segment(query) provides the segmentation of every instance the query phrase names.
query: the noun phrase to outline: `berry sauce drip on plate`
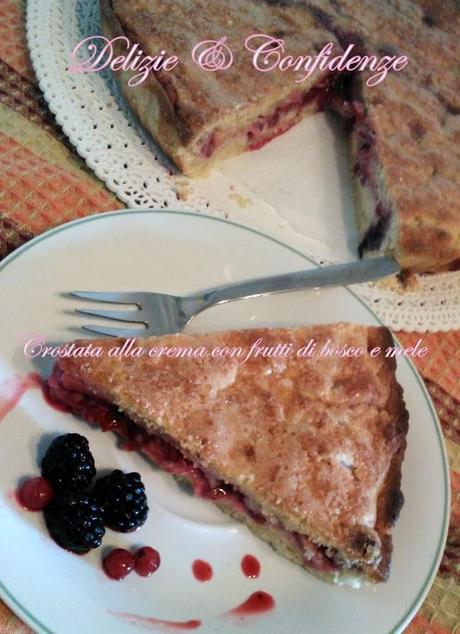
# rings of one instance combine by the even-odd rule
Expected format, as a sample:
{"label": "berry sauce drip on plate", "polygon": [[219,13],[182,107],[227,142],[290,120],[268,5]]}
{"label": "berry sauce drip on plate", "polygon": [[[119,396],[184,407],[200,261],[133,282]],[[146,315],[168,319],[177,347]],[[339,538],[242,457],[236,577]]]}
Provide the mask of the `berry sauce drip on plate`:
{"label": "berry sauce drip on plate", "polygon": [[39,375],[35,373],[31,373],[21,377],[13,377],[5,381],[0,384],[0,422],[4,419],[9,412],[18,404],[22,397],[29,389],[42,387],[42,381]]}
{"label": "berry sauce drip on plate", "polygon": [[152,617],[145,617],[122,612],[112,612],[110,613],[132,623],[138,625],[143,625],[150,629],[153,625],[164,626],[167,630],[176,631],[184,631],[198,629],[202,624],[200,620],[194,619],[186,621],[174,621],[164,620]]}
{"label": "berry sauce drip on plate", "polygon": [[209,582],[213,575],[213,570],[210,564],[203,560],[198,559],[193,562],[192,567],[192,571],[195,578],[199,581],[204,583]]}
{"label": "berry sauce drip on plate", "polygon": [[244,556],[241,562],[241,567],[243,574],[247,577],[252,579],[258,577],[260,573],[260,567],[261,569],[260,563],[257,558],[249,554]]}
{"label": "berry sauce drip on plate", "polygon": [[242,618],[261,614],[272,610],[275,606],[275,601],[271,595],[263,591],[257,591],[249,596],[245,601],[231,610],[225,612],[223,616],[239,617]]}

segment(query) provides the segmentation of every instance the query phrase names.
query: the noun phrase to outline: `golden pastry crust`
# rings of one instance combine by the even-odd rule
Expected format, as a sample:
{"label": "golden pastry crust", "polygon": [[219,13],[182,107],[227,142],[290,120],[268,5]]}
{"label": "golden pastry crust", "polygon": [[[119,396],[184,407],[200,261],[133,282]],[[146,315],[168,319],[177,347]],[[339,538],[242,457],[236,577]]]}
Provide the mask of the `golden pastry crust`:
{"label": "golden pastry crust", "polygon": [[[326,547],[332,548],[349,565],[359,566],[369,579],[380,580],[387,577],[391,555],[391,528],[401,508],[400,469],[405,447],[407,416],[400,388],[395,379],[395,360],[382,354],[371,358],[369,351],[378,345],[383,349],[394,344],[387,329],[345,324],[288,329],[260,329],[196,335],[179,334],[137,340],[137,345],[147,350],[164,346],[214,349],[219,346],[247,350],[260,338],[267,347],[282,343],[291,344],[295,352],[314,338],[319,352],[329,339],[329,346],[363,347],[361,358],[335,358],[317,355],[312,358],[299,358],[295,353],[287,358],[250,358],[243,363],[242,357],[213,358],[210,352],[205,358],[155,358],[147,355],[134,359],[103,356],[91,359],[63,358],[58,363],[61,372],[83,383],[90,392],[112,403],[149,432],[165,434],[179,446],[184,455],[210,474],[239,490],[257,506],[265,517],[281,522],[285,529],[299,533]],[[93,342],[107,351],[118,343],[116,339]]]}

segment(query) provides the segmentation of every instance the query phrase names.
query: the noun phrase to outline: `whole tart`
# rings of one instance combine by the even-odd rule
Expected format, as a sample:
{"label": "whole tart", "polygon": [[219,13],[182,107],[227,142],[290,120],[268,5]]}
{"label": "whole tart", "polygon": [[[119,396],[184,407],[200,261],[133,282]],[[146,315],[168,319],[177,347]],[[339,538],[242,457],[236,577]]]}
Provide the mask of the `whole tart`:
{"label": "whole tart", "polygon": [[[103,32],[109,38],[123,35],[140,45],[145,54],[155,55],[162,50],[181,57],[175,70],[154,72],[140,85],[129,87],[133,72],[116,72],[126,99],[142,123],[182,172],[192,176],[205,175],[213,165],[229,156],[257,149],[298,122],[302,117],[327,107],[346,119],[350,134],[350,163],[355,192],[357,223],[362,237],[359,254],[387,254],[396,258],[404,272],[435,272],[460,268],[460,60],[460,4],[454,0],[359,0],[233,0],[227,3],[220,0],[101,0]],[[293,72],[259,72],[252,66],[252,53],[245,48],[246,37],[257,34],[283,39],[285,51],[294,57],[316,54],[330,42],[335,56],[341,54],[353,42],[356,54],[379,58],[405,55],[410,62],[401,72],[392,72],[376,85],[368,85],[372,71],[344,73],[316,70],[304,81],[296,83]],[[225,37],[234,52],[233,64],[225,70],[210,73],[196,66],[190,53],[197,43]],[[126,54],[126,47],[118,42],[118,54]]]}

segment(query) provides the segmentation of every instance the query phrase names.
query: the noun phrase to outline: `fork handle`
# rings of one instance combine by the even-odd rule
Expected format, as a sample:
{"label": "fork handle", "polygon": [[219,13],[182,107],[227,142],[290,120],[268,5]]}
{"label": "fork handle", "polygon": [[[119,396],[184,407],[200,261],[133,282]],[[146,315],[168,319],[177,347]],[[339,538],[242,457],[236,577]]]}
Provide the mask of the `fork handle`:
{"label": "fork handle", "polygon": [[277,292],[318,287],[345,285],[364,282],[396,274],[400,271],[399,266],[392,257],[382,257],[331,266],[255,279],[240,283],[236,283],[203,292],[193,298],[203,300],[203,309],[216,304],[238,299],[253,297]]}

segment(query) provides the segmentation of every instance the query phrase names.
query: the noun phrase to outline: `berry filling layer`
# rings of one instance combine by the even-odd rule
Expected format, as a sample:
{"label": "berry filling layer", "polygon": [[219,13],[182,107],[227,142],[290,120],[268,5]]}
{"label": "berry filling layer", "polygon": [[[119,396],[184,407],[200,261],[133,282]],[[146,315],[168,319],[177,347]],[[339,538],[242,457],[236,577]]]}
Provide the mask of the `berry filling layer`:
{"label": "berry filling layer", "polygon": [[86,388],[82,383],[65,373],[56,365],[52,374],[45,385],[47,398],[88,422],[100,427],[102,431],[113,431],[123,439],[122,448],[126,450],[138,450],[147,456],[162,469],[180,479],[189,483],[195,495],[225,506],[237,515],[269,530],[300,556],[305,566],[322,573],[335,574],[341,567],[326,548],[311,541],[307,536],[284,529],[280,523],[263,516],[250,500],[238,490],[206,473],[183,455],[174,445],[172,439],[149,434],[145,430],[104,400],[87,392]]}
{"label": "berry filling layer", "polygon": [[306,91],[297,91],[267,114],[259,116],[248,125],[243,131],[233,130],[224,131],[216,128],[206,136],[200,147],[200,153],[203,158],[211,158],[217,150],[221,150],[229,142],[234,142],[237,136],[244,150],[251,151],[259,149],[276,137],[281,135],[297,123],[305,112],[315,112],[323,110],[329,98],[330,82],[328,78]]}

